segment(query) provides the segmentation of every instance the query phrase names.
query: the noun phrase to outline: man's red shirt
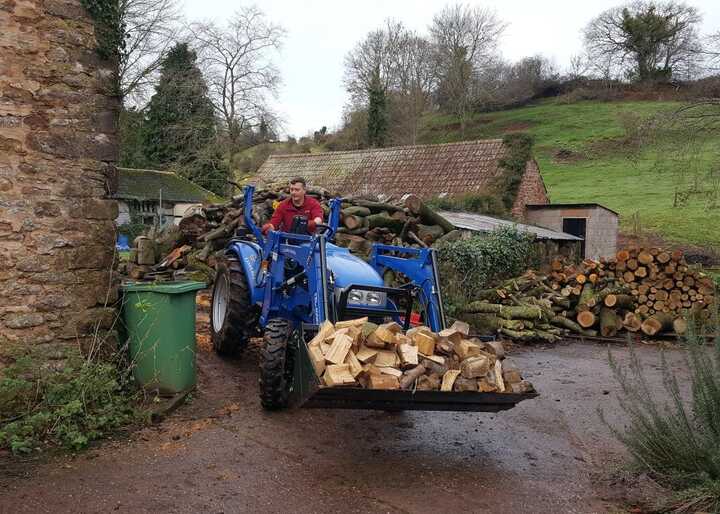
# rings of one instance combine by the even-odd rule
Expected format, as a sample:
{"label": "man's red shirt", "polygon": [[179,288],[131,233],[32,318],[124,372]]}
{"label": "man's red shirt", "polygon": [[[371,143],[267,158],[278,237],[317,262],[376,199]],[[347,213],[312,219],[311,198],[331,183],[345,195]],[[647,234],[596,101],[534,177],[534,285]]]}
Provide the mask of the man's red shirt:
{"label": "man's red shirt", "polygon": [[287,232],[291,229],[294,217],[300,215],[305,217],[309,220],[314,220],[316,217],[322,219],[324,214],[320,203],[315,199],[307,195],[305,195],[303,204],[299,207],[295,206],[290,197],[282,201],[275,210],[270,222],[278,231],[283,231]]}

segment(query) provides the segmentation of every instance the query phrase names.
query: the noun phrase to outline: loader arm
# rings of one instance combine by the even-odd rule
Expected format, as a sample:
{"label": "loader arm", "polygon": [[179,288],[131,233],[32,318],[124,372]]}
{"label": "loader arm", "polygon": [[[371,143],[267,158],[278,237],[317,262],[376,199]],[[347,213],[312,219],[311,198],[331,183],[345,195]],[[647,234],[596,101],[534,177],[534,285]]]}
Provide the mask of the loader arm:
{"label": "loader arm", "polygon": [[422,301],[427,314],[427,323],[432,330],[438,332],[444,329],[446,325],[438,274],[435,250],[428,248],[421,249],[375,244],[370,255],[369,264],[382,275],[387,268],[403,274],[409,278],[412,284],[416,285],[422,293]]}

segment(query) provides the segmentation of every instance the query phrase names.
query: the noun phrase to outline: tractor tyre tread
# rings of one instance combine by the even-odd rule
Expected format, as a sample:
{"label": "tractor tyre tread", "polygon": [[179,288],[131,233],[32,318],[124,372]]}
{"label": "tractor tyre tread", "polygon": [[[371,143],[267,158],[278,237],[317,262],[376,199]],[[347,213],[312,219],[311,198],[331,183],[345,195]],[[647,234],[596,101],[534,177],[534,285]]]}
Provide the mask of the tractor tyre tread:
{"label": "tractor tyre tread", "polygon": [[292,381],[292,374],[294,362],[292,349],[289,343],[291,335],[291,326],[288,320],[276,318],[269,321],[265,329],[264,343],[260,353],[260,376],[259,380],[261,405],[265,410],[278,410],[288,406],[290,388]]}
{"label": "tractor tyre tread", "polygon": [[212,307],[210,325],[213,347],[219,355],[229,357],[239,357],[248,345],[249,338],[257,334],[257,326],[259,315],[259,309],[251,304],[248,282],[241,264],[236,258],[227,257],[218,261],[218,274],[227,273],[230,288],[228,299],[227,313],[221,329],[217,333],[214,328]]}

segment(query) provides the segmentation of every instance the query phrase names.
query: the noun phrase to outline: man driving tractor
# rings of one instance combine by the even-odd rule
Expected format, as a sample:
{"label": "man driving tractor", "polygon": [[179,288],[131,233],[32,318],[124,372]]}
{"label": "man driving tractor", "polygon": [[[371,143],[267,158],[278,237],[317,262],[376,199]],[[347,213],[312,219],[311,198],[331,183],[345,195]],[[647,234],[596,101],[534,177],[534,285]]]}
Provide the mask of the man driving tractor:
{"label": "man driving tractor", "polygon": [[290,197],[280,202],[269,222],[262,226],[262,233],[266,234],[271,230],[276,230],[286,232],[294,232],[298,231],[298,223],[303,219],[307,222],[307,233],[314,233],[317,225],[323,223],[323,210],[319,202],[306,194],[306,182],[304,178],[297,177],[290,180]]}

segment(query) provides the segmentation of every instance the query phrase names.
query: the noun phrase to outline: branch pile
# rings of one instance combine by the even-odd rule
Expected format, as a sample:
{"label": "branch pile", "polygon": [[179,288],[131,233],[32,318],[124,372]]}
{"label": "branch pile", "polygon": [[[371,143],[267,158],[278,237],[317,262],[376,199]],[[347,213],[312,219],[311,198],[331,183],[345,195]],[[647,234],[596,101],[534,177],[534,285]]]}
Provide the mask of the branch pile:
{"label": "branch pile", "polygon": [[667,251],[657,248],[629,248],[618,251],[614,258],[597,260],[585,260],[578,264],[568,264],[556,259],[551,263],[552,271],[544,276],[531,271],[522,276],[507,281],[496,288],[480,291],[475,300],[464,307],[462,317],[481,331],[496,332],[515,340],[541,340],[552,343],[568,332],[589,336],[613,337],[623,330],[643,333],[648,336],[671,332],[680,335],[686,333],[689,321],[702,323],[710,318],[714,301],[714,285],[711,277],[687,265],[681,251]]}
{"label": "branch pile", "polygon": [[316,373],[325,387],[351,386],[372,389],[391,389],[525,393],[534,391],[532,384],[523,379],[518,369],[505,356],[502,343],[495,341],[484,343],[477,339],[469,339],[469,325],[458,321],[450,328],[434,334],[428,327],[415,327],[404,333],[396,322],[378,325],[368,322],[367,317],[354,320],[323,324],[315,337],[308,343],[307,348]]}
{"label": "branch pile", "polygon": [[[179,224],[179,230],[173,228],[172,245],[165,244],[165,251],[158,251],[162,238],[169,238],[165,232],[157,235],[149,234],[146,240],[138,238],[124,273],[136,279],[165,277],[170,278],[197,278],[212,282],[215,252],[224,249],[237,230],[244,227],[244,199],[241,194],[226,203],[206,206],[184,217]],[[413,247],[428,247],[443,239],[451,239],[461,236],[454,226],[414,195],[407,195],[395,202],[370,196],[343,198],[341,210],[341,224],[335,237],[335,243],[366,259],[374,242]],[[261,226],[269,221],[278,203],[288,196],[287,187],[269,187],[254,192],[252,217],[257,225]],[[319,200],[325,212],[325,222],[329,215],[329,200],[334,196],[324,189],[310,189],[307,194]],[[202,276],[191,276],[191,271]]]}

